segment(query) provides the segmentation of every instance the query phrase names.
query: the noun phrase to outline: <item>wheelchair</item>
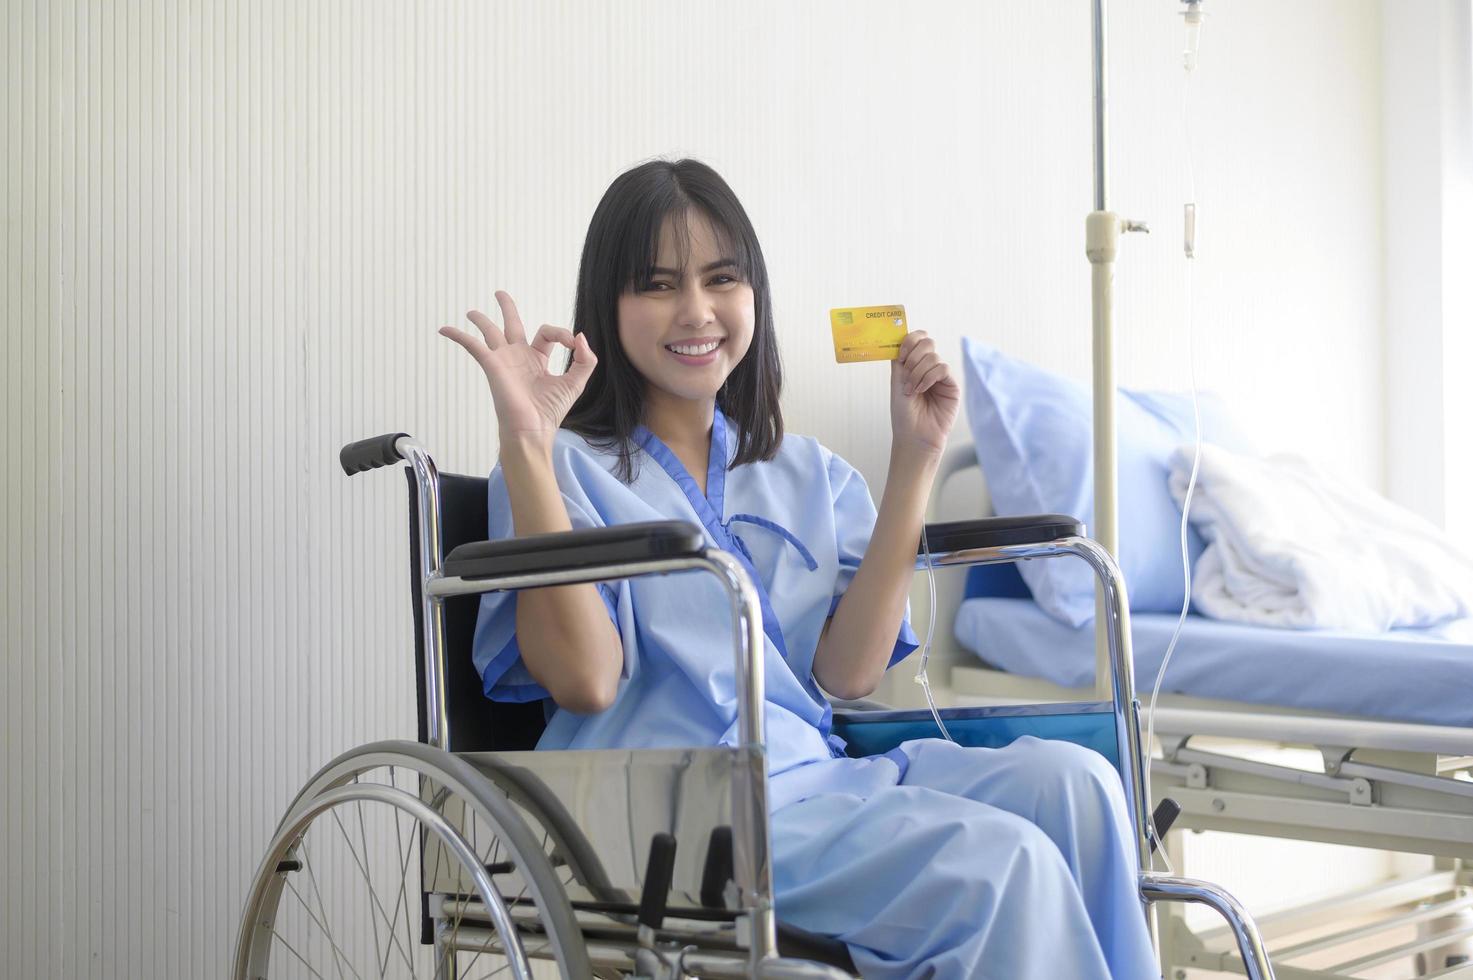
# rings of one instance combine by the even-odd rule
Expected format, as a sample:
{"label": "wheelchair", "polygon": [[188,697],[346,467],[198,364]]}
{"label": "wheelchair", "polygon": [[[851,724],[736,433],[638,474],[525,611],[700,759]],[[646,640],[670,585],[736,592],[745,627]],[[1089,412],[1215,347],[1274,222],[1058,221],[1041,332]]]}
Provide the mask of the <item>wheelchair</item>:
{"label": "wheelchair", "polygon": [[[739,562],[707,544],[695,524],[667,520],[487,542],[487,479],[438,472],[432,459],[408,434],[394,433],[350,444],[339,455],[348,475],[407,461],[419,740],[363,744],[331,761],[302,787],[275,830],[246,897],[231,973],[235,980],[299,977],[560,978],[851,978],[857,974],[844,944],[776,921],[769,853],[761,613],[757,593]],[[471,654],[480,593],[699,571],[717,576],[728,596],[739,689],[737,747],[534,752],[547,717],[543,703],[486,700]],[[1046,514],[927,525],[928,561],[939,568],[1073,555],[1087,562],[1103,585],[1112,669],[1111,702],[946,709],[947,730],[963,745],[1001,746],[1024,734],[1073,740],[1102,752],[1119,769],[1136,833],[1142,915],[1160,900],[1206,903],[1226,918],[1237,939],[1240,971],[1257,980],[1274,976],[1255,924],[1230,895],[1212,884],[1154,873],[1149,858],[1166,816],[1148,814],[1124,583],[1115,562],[1072,518]],[[937,732],[930,712],[839,705],[833,723],[851,755],[868,756]]]}

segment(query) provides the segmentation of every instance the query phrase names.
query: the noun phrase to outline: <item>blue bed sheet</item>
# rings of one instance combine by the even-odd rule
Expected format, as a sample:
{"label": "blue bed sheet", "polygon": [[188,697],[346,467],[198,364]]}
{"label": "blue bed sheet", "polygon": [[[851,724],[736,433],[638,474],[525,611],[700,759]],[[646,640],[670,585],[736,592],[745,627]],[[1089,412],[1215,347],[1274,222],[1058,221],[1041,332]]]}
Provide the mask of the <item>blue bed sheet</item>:
{"label": "blue bed sheet", "polygon": [[[1397,630],[1377,635],[1273,629],[1189,615],[1167,672],[1162,692],[1415,723],[1473,728],[1473,619],[1458,620],[1429,630]],[[1093,683],[1093,623],[1076,629],[1047,616],[1030,598],[968,598],[961,605],[954,628],[960,644],[997,669],[1077,688]],[[1137,690],[1145,703],[1178,617],[1169,613],[1132,613],[1132,631]]]}

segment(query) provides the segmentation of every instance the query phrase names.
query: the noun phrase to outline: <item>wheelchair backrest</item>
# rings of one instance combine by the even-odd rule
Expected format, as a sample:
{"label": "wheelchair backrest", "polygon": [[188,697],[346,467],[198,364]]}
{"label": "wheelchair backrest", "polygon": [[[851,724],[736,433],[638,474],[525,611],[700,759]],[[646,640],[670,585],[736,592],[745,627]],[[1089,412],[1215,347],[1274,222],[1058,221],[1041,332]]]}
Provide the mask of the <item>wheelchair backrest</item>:
{"label": "wheelchair backrest", "polygon": [[[455,752],[524,750],[534,748],[545,726],[543,702],[511,703],[493,701],[484,696],[482,682],[473,662],[473,642],[480,597],[472,595],[445,599],[446,708],[449,720],[449,750]],[[487,540],[487,479],[443,472],[439,475],[440,515],[443,555],[462,543]],[[415,473],[406,467],[409,493],[411,573],[414,619],[418,741],[427,741],[424,617],[425,613],[418,543],[421,525]]]}

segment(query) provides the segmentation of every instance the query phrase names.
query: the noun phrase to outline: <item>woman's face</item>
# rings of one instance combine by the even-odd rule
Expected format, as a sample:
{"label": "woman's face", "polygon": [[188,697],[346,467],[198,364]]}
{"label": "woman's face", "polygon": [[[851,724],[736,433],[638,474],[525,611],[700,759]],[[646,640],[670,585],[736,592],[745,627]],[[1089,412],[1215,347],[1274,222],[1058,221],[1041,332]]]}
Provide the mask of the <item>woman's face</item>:
{"label": "woman's face", "polygon": [[[717,238],[708,219],[695,208],[683,215],[668,219],[660,237],[655,271],[648,283],[636,285],[622,294],[618,302],[618,335],[627,357],[647,382],[647,397],[658,392],[689,401],[711,401],[751,346],[755,320],[754,294],[750,284],[742,280],[733,256],[720,254]],[[688,254],[682,269],[672,233],[672,221],[685,221],[689,240]]]}

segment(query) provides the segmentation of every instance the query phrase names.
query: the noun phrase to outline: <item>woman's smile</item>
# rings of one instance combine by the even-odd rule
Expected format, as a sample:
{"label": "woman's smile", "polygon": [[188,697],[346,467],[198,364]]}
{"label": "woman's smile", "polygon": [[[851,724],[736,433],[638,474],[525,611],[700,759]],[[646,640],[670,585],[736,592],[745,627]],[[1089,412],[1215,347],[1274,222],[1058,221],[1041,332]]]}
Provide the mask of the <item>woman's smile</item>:
{"label": "woman's smile", "polygon": [[724,344],[725,338],[695,338],[688,341],[665,345],[665,349],[671,353],[680,363],[692,366],[703,366],[713,363],[716,359],[716,351]]}

